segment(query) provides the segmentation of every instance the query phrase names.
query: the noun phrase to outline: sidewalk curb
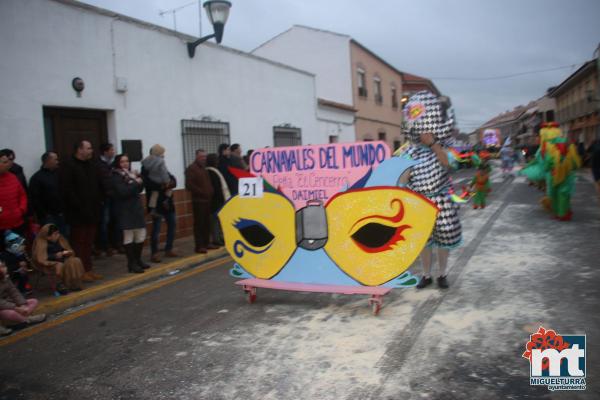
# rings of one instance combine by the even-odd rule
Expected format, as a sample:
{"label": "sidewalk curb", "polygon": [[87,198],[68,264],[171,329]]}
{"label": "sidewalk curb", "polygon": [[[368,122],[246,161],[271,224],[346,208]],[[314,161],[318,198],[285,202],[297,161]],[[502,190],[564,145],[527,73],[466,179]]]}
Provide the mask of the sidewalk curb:
{"label": "sidewalk curb", "polygon": [[177,270],[182,272],[189,269],[196,267],[221,258],[226,258],[228,254],[224,247],[204,255],[195,255],[181,258],[171,262],[154,266],[146,271],[142,274],[129,274],[121,278],[115,279],[99,285],[85,289],[79,292],[72,292],[67,295],[40,301],[39,305],[36,309],[35,314],[43,313],[49,315],[58,314],[71,308],[108,297],[136,286],[155,281],[168,276],[169,272]]}

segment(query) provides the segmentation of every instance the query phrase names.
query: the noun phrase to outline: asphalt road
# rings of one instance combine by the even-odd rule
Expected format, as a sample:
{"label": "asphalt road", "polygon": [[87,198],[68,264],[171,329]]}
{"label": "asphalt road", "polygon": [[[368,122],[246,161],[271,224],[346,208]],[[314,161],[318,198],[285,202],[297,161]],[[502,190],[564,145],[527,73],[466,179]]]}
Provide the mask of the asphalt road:
{"label": "asphalt road", "polygon": [[[484,210],[462,209],[465,245],[450,256],[450,289],[397,289],[388,294],[379,317],[372,316],[366,297],[259,290],[257,303],[250,305],[228,274],[229,263],[65,322],[1,348],[0,399],[422,399],[455,399],[600,398],[600,365],[596,343],[600,333],[599,301],[600,297],[600,206],[595,200],[591,182],[580,178],[573,203],[575,214],[573,222],[563,223],[550,219],[537,204],[540,194],[519,178],[504,180],[495,172],[489,206]],[[521,356],[529,337],[540,325],[563,334],[587,334],[587,390],[583,392],[550,392],[547,388],[529,386],[529,362]],[[470,170],[457,173],[455,183],[468,178]]]}

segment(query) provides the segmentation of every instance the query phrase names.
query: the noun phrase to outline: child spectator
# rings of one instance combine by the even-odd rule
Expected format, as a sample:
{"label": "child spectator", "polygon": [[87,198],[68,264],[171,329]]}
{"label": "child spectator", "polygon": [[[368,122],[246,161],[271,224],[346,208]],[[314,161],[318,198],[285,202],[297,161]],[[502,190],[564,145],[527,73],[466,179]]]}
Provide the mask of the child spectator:
{"label": "child spectator", "polygon": [[53,224],[47,224],[42,227],[39,232],[34,241],[32,252],[33,265],[51,275],[56,276],[59,280],[56,285],[56,291],[60,294],[66,294],[70,291],[78,291],[82,289],[82,279],[84,270],[81,259],[77,258],[68,242],[61,234],[57,226]]}
{"label": "child spectator", "polygon": [[[8,270],[5,264],[0,261],[0,320],[19,323],[32,324],[43,322],[46,318],[45,314],[31,315],[31,314],[38,304],[38,300],[34,299],[25,299],[10,280],[8,274]],[[0,330],[0,334],[9,334],[12,330],[3,326]]]}
{"label": "child spectator", "polygon": [[0,253],[0,258],[7,267],[9,277],[16,285],[18,289],[23,296],[27,296],[32,294],[32,288],[29,282],[28,276],[28,272],[30,272],[30,266],[25,251],[25,242],[24,238],[9,230],[6,231],[4,236],[5,250]]}
{"label": "child spectator", "polygon": [[[156,209],[159,196],[161,190],[168,186],[170,180],[169,173],[166,166],[164,158],[165,148],[158,144],[156,144],[150,148],[150,155],[142,161],[142,173],[146,179],[145,182],[147,189],[149,189],[148,198],[148,206],[150,213],[153,217],[157,215]],[[169,189],[164,192],[168,200],[172,195],[172,190]]]}

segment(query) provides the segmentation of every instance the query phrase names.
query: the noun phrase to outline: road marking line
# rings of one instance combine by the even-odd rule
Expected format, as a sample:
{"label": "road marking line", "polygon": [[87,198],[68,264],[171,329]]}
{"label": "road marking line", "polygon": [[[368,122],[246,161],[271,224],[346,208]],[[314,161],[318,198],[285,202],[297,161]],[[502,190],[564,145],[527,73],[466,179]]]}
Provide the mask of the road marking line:
{"label": "road marking line", "polygon": [[[57,298],[49,298],[41,300],[36,310],[37,313],[54,314],[87,302],[91,302],[106,295],[106,293],[114,292],[146,283],[148,283],[152,280],[163,276],[174,269],[179,269],[184,266],[195,265],[206,262],[206,256],[191,255],[168,263],[155,266],[143,274],[129,274],[123,277],[114,279],[100,285],[90,286],[79,292],[73,292],[68,296],[61,296]],[[225,255],[228,253],[218,250],[221,254]],[[210,261],[215,260],[212,257]]]}
{"label": "road marking line", "polygon": [[198,267],[175,276],[169,277],[142,287],[130,291],[74,312],[23,330],[5,338],[0,340],[0,347],[7,345],[32,336],[38,333],[91,313],[126,301],[159,288],[179,281],[222,265],[231,261],[231,257],[225,257],[224,259],[216,260],[209,263],[203,266]]}
{"label": "road marking line", "polygon": [[[387,349],[376,365],[384,376],[382,383],[370,398],[378,398],[381,393],[384,384],[392,377],[394,371],[400,371],[412,351],[419,335],[447,296],[455,292],[451,288],[437,297],[430,297],[420,304],[411,317],[411,321],[396,335],[396,339],[391,340],[387,345]],[[499,204],[485,220],[481,228],[476,231],[476,235],[466,244],[457,249],[458,253],[448,269],[454,271],[452,283],[454,288],[459,287],[462,283],[460,278],[471,259],[504,210],[509,206],[509,194],[515,190],[508,179],[500,184],[497,190],[500,195],[497,200]]]}

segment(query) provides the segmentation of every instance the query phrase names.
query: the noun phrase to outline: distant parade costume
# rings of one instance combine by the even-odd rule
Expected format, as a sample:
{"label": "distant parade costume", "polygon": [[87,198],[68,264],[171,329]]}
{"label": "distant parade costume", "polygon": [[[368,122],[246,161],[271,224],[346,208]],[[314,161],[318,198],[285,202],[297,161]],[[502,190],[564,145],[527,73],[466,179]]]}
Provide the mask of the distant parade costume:
{"label": "distant parade costume", "polygon": [[471,182],[471,185],[474,190],[473,203],[473,209],[481,208],[485,208],[486,204],[486,199],[488,194],[491,190],[491,184],[490,186],[489,176],[491,168],[486,162],[482,162],[479,166],[477,171]]}
{"label": "distant parade costume", "polygon": [[572,216],[570,201],[576,179],[574,171],[581,166],[581,161],[574,144],[568,145],[566,139],[562,135],[557,123],[549,123],[543,125],[540,131],[540,146],[534,158],[520,173],[533,182],[545,182],[546,194],[540,202],[555,218],[564,221],[570,220]]}
{"label": "distant parade costume", "polygon": [[458,206],[451,198],[451,182],[447,169],[441,164],[431,146],[426,146],[420,142],[420,135],[424,133],[432,133],[436,141],[432,146],[436,143],[447,149],[451,143],[451,135],[454,123],[453,118],[448,116],[448,111],[442,101],[432,93],[426,91],[422,91],[411,96],[404,109],[407,133],[411,143],[400,156],[420,162],[411,168],[407,187],[412,190],[423,195],[436,204],[439,210],[435,226],[426,248],[422,253],[422,259],[425,272],[417,288],[422,288],[430,284],[433,279],[429,276],[431,267],[432,247],[439,248],[438,261],[440,265],[440,275],[438,279],[438,285],[443,288],[447,287],[446,276],[446,267],[448,250],[459,246],[462,242],[462,231],[458,211]]}
{"label": "distant parade costume", "polygon": [[511,173],[513,169],[514,165],[514,151],[510,145],[510,139],[507,139],[506,143],[503,146],[500,151],[500,155],[502,163],[502,171],[505,176]]}

